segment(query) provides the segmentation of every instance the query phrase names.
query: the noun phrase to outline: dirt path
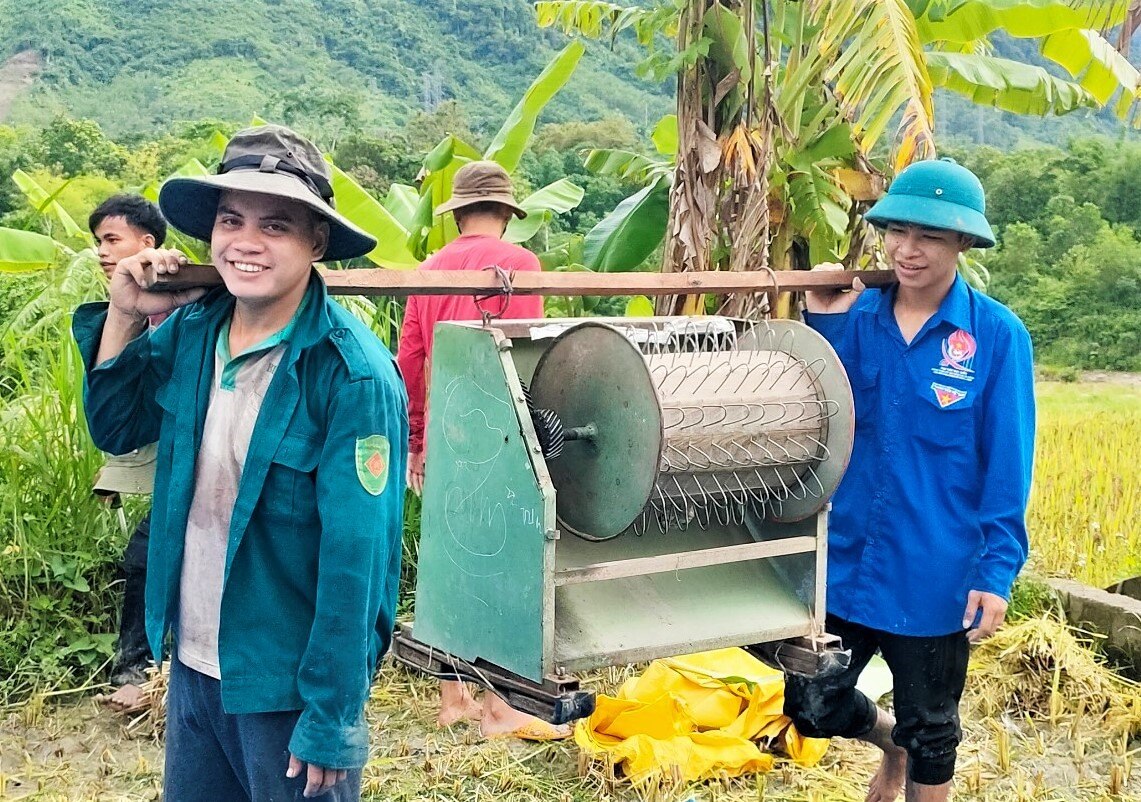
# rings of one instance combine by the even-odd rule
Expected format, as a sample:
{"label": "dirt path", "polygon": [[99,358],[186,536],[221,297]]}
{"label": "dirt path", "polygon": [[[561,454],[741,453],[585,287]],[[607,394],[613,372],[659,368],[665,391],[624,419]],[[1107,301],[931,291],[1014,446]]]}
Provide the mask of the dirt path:
{"label": "dirt path", "polygon": [[1081,373],[1081,382],[1105,383],[1123,385],[1137,388],[1141,388],[1141,373],[1118,372],[1106,371],[1086,371]]}
{"label": "dirt path", "polygon": [[42,70],[42,63],[39,54],[32,50],[26,50],[16,54],[0,65],[0,122],[5,121],[12,102],[17,95],[32,85]]}

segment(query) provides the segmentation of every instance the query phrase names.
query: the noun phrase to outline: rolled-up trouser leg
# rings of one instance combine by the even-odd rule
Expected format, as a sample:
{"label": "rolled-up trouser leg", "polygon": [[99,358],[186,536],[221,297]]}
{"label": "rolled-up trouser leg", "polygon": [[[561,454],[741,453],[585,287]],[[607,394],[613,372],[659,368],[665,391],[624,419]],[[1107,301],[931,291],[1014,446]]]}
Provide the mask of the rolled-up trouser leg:
{"label": "rolled-up trouser leg", "polygon": [[147,640],[145,624],[145,592],[150,514],[149,511],[140,522],[131,537],[124,553],[121,569],[124,585],[124,592],[118,640],[111,675],[111,682],[115,685],[132,684],[139,685],[147,680],[146,669],[151,662],[151,651]]}
{"label": "rolled-up trouser leg", "polygon": [[829,615],[826,621],[827,632],[840,636],[844,648],[852,651],[849,667],[841,673],[821,678],[813,678],[787,674],[785,680],[784,714],[790,718],[801,735],[816,738],[837,737],[858,738],[868,733],[874,725],[878,714],[875,704],[855,687],[859,676],[877,649],[879,632]]}
{"label": "rolled-up trouser leg", "polygon": [[892,672],[894,681],[893,704],[897,722],[891,739],[908,753],[908,775],[913,782],[925,785],[940,785],[950,781],[954,776],[957,748],[962,736],[958,709],[965,683],[970,648],[964,631],[944,636],[932,637],[882,636],[880,650]]}

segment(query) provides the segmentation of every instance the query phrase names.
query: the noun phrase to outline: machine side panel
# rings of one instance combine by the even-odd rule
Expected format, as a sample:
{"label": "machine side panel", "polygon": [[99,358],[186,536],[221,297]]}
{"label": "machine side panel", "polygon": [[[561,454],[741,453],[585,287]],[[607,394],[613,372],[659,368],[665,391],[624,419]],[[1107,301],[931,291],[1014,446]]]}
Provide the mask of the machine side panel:
{"label": "machine side panel", "polygon": [[414,633],[416,640],[471,662],[480,658],[529,679],[540,682],[544,670],[544,566],[554,548],[545,533],[546,504],[527,450],[532,446],[524,432],[508,378],[509,362],[499,350],[509,344],[488,330],[444,324],[437,327],[433,351],[427,431],[427,459],[418,564]]}

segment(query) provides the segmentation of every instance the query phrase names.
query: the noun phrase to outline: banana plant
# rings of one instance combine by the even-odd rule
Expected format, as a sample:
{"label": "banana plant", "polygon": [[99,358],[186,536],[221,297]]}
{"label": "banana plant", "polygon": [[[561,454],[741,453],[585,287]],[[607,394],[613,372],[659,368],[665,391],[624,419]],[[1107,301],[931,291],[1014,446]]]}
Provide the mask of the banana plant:
{"label": "banana plant", "polygon": [[[1111,106],[1119,117],[1141,125],[1135,110],[1141,76],[1099,33],[1126,20],[1130,0],[806,0],[796,3],[772,3],[756,0],[658,0],[635,7],[591,0],[551,0],[535,3],[539,24],[594,39],[632,29],[648,54],[640,69],[665,64],[679,75],[677,132],[681,148],[675,161],[669,228],[673,248],[667,248],[665,269],[740,268],[744,260],[731,254],[744,247],[749,268],[807,266],[803,263],[844,258],[852,265],[866,261],[869,242],[860,218],[861,203],[878,195],[886,176],[915,160],[935,156],[933,89],[957,91],[977,102],[1022,114],[1061,114],[1078,109]],[[1038,41],[1042,55],[1066,69],[1073,80],[1058,78],[1037,67],[989,55],[987,37],[998,31]],[[725,238],[726,220],[765,216],[758,203],[740,204],[740,190],[762,173],[767,180],[768,225],[753,226],[758,238],[773,245],[770,253],[758,250],[750,237]],[[652,182],[655,168],[638,155],[595,151],[587,157],[593,169]],[[898,116],[891,157],[878,165],[871,155]],[[676,37],[675,52],[664,58],[659,44],[663,35]],[[608,229],[613,236],[634,236],[615,224]],[[737,205],[728,216],[720,205],[727,197]]]}
{"label": "banana plant", "polygon": [[20,189],[32,207],[45,218],[60,241],[82,247],[91,243],[90,235],[82,228],[76,222],[56,199],[70,182],[65,180],[54,192],[50,192],[23,170],[16,169],[11,177],[16,186]]}
{"label": "banana plant", "polygon": [[[532,138],[539,115],[550,101],[565,85],[575,70],[585,50],[581,42],[573,41],[560,51],[528,88],[483,153],[454,135],[447,136],[425,158],[420,176],[419,201],[412,216],[408,217],[411,188],[399,188],[395,196],[390,192],[394,207],[402,209],[409,223],[410,247],[420,260],[438,250],[459,235],[451,215],[434,216],[433,210],[451,198],[454,175],[464,164],[480,159],[496,161],[509,173],[513,173]],[[528,219],[512,221],[505,238],[513,242],[521,242],[531,238],[553,215],[573,209],[582,200],[583,190],[564,178],[540,189],[519,203],[528,213]]]}

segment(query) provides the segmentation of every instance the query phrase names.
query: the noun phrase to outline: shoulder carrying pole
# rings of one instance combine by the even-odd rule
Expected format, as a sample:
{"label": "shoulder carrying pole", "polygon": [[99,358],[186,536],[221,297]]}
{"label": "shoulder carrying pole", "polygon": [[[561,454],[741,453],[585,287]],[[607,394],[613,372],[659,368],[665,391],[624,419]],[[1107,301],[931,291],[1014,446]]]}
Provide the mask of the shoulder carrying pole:
{"label": "shoulder carrying pole", "polygon": [[[885,287],[895,282],[894,272],[889,270],[845,271],[774,271],[769,269],[743,272],[721,271],[669,273],[645,272],[609,273],[577,272],[542,272],[393,270],[378,268],[331,270],[320,268],[320,272],[331,294],[376,296],[441,295],[474,295],[493,296],[510,292],[516,295],[570,296],[589,295],[639,295],[716,294],[797,291],[850,288],[857,275],[867,287]],[[212,265],[185,265],[174,275],[158,275],[152,277],[151,288],[172,290],[221,285],[222,279]]]}

